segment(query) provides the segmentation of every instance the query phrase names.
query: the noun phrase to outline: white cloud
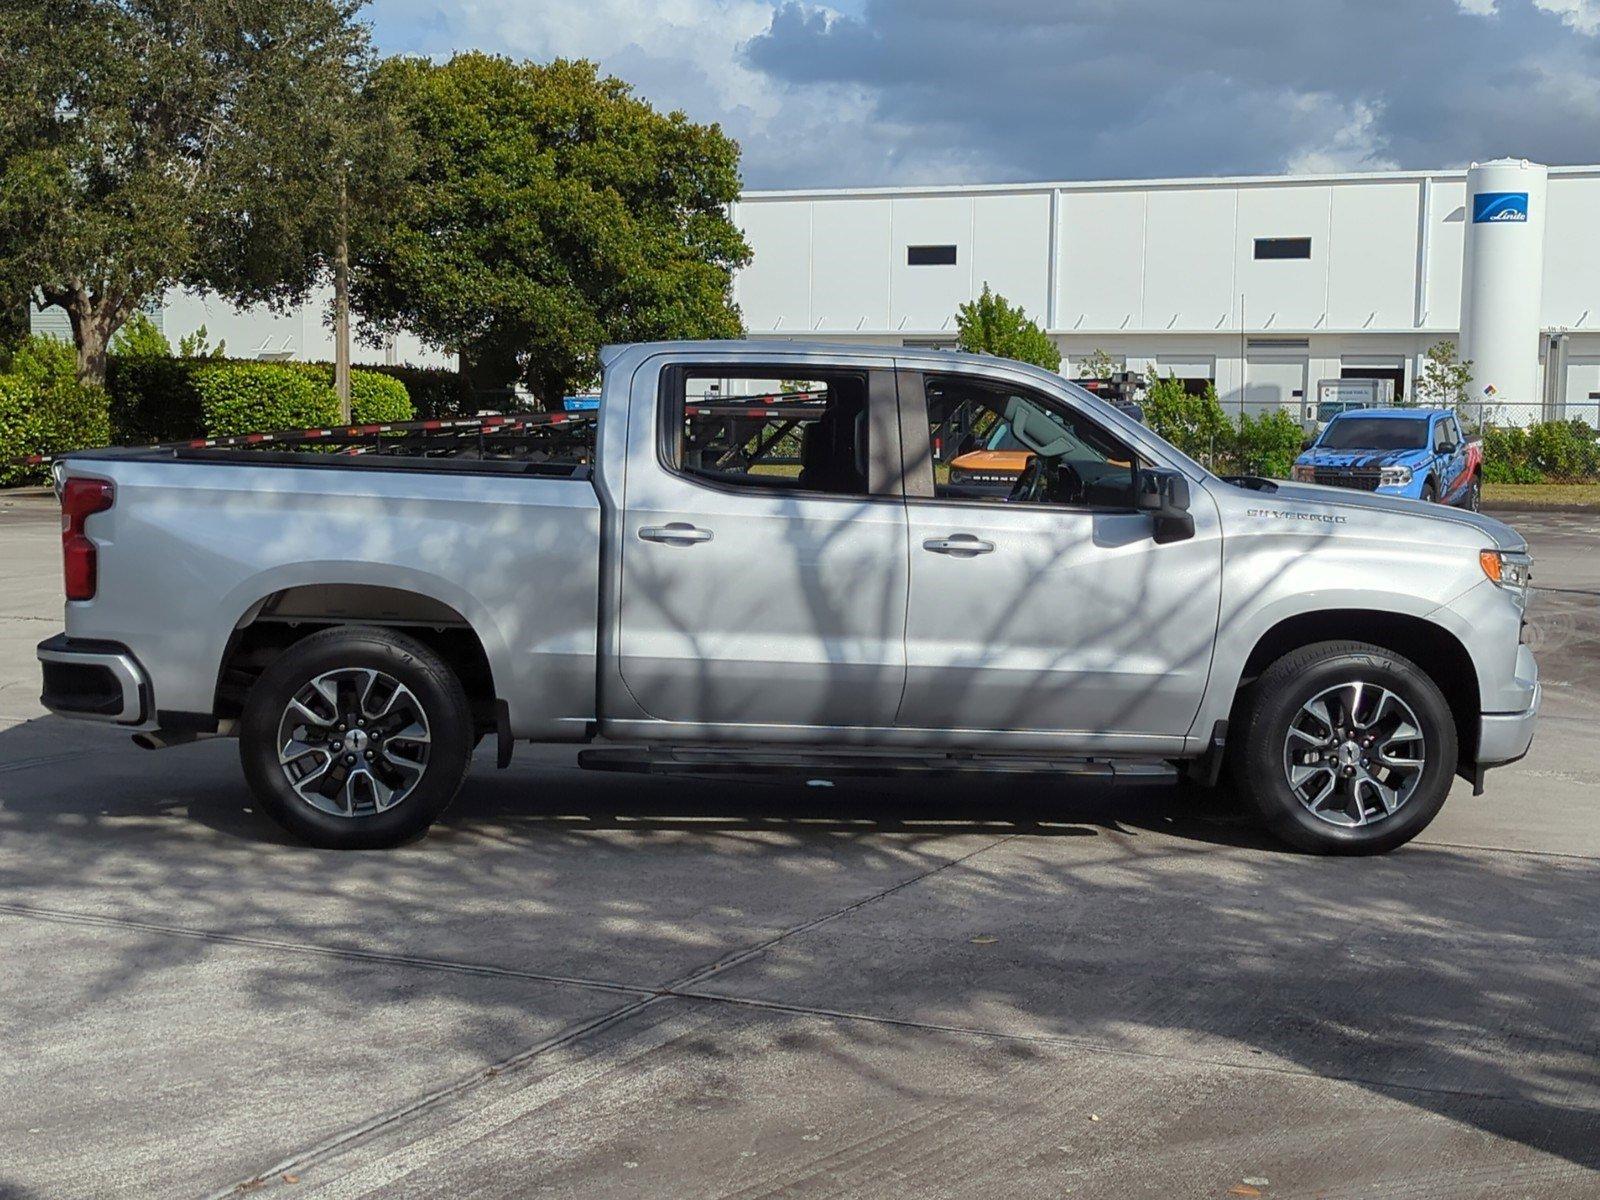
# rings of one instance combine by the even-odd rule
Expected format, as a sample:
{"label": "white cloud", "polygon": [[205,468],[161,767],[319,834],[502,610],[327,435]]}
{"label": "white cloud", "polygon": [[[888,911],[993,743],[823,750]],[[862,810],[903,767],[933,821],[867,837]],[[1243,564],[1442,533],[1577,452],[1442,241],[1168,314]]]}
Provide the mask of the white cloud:
{"label": "white cloud", "polygon": [[1393,170],[1399,165],[1382,152],[1383,140],[1377,124],[1382,105],[1360,101],[1344,104],[1326,93],[1297,97],[1294,102],[1296,108],[1321,127],[1330,127],[1332,131],[1325,139],[1309,142],[1288,157],[1285,167],[1291,174],[1332,174],[1356,170]]}
{"label": "white cloud", "polygon": [[1497,0],[1454,0],[1460,10],[1471,15],[1489,17],[1497,14]]}
{"label": "white cloud", "polygon": [[[381,47],[445,55],[452,50],[475,48],[540,60],[561,56],[588,58],[634,85],[639,94],[662,110],[680,108],[699,122],[718,122],[741,143],[745,181],[755,187],[857,178],[907,183],[968,178],[994,163],[953,143],[928,145],[929,128],[882,120],[875,112],[873,88],[859,83],[781,81],[746,64],[743,46],[771,25],[775,5],[767,0],[538,0],[378,0],[371,10]],[[386,32],[403,28],[411,32],[405,44],[385,43]],[[837,16],[832,10],[816,8],[829,21]]]}
{"label": "white cloud", "polygon": [[1533,0],[1538,9],[1558,16],[1564,24],[1585,35],[1594,36],[1600,33],[1600,0]]}

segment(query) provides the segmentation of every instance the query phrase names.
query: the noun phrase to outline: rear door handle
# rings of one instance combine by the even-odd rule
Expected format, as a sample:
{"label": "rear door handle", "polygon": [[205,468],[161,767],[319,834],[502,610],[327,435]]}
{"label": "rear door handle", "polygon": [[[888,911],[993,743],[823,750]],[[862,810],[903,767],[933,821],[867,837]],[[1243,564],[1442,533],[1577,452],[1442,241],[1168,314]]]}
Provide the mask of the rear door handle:
{"label": "rear door handle", "polygon": [[643,540],[669,544],[688,544],[711,541],[714,535],[712,531],[698,528],[688,523],[674,522],[664,526],[642,527],[638,530],[638,536]]}
{"label": "rear door handle", "polygon": [[966,534],[957,534],[947,538],[927,538],[922,544],[924,549],[932,552],[952,555],[960,557],[968,557],[992,552],[995,548],[994,543]]}

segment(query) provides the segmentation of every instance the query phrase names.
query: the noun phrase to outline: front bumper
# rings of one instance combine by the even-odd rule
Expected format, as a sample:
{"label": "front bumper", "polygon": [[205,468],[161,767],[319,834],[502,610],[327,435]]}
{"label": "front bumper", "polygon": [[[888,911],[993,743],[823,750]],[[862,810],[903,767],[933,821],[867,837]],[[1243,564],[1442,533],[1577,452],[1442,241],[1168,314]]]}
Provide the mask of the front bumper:
{"label": "front bumper", "polygon": [[1515,682],[1527,690],[1528,705],[1518,711],[1486,713],[1481,716],[1478,750],[1478,765],[1482,768],[1504,765],[1524,757],[1531,744],[1542,694],[1536,661],[1527,646],[1519,646]]}
{"label": "front bumper", "polygon": [[39,644],[36,651],[43,674],[42,704],[53,713],[66,717],[129,725],[141,724],[154,712],[150,686],[144,670],[128,648],[116,642],[70,637],[63,632]]}

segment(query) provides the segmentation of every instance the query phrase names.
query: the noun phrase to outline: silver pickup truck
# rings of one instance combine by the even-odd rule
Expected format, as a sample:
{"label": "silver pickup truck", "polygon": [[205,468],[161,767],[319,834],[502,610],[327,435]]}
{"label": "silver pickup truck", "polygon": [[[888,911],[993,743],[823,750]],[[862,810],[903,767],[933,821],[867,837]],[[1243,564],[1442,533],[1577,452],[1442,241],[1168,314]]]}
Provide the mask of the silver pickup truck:
{"label": "silver pickup truck", "polygon": [[[598,412],[560,425],[510,422],[463,437],[385,437],[314,449],[112,449],[74,454],[58,465],[67,594],[65,632],[41,644],[45,705],[60,715],[120,723],[151,747],[207,736],[237,736],[245,777],[263,808],[302,839],[331,848],[389,846],[425,831],[459,791],[475,745],[492,736],[504,766],[516,741],[584,743],[584,767],[695,772],[1011,771],[1182,776],[1204,787],[1222,777],[1283,840],[1316,852],[1381,853],[1414,837],[1438,812],[1457,774],[1481,789],[1484,771],[1527,753],[1540,697],[1535,661],[1521,637],[1531,560],[1512,528],[1476,514],[1318,486],[1219,478],[1128,417],[1058,376],[1006,360],[893,347],[714,342],[609,348]],[[999,425],[1028,452],[1022,471],[991,480],[949,469],[950,460],[991,442]]]}

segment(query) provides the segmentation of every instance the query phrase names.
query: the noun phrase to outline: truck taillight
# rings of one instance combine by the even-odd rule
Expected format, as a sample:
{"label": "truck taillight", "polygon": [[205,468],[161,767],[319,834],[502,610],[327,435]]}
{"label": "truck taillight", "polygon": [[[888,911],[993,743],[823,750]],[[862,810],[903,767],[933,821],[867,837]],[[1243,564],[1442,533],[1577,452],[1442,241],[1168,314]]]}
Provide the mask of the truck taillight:
{"label": "truck taillight", "polygon": [[70,601],[90,600],[95,596],[97,584],[97,548],[84,532],[87,517],[112,508],[115,497],[115,487],[110,481],[86,478],[68,478],[61,489],[63,562],[66,598]]}

